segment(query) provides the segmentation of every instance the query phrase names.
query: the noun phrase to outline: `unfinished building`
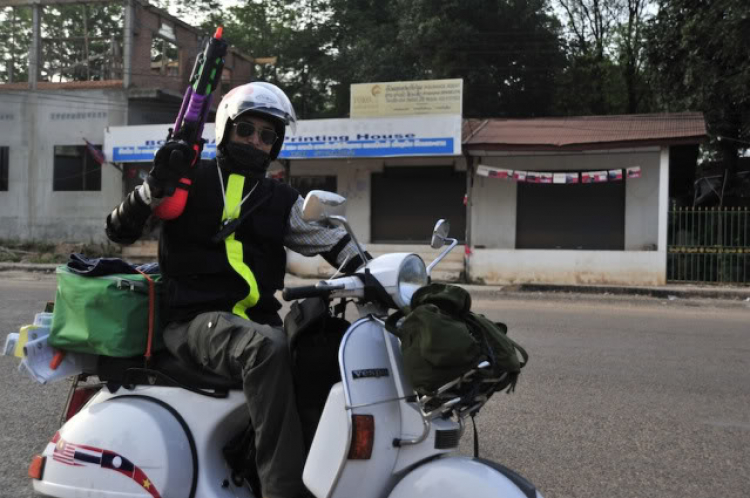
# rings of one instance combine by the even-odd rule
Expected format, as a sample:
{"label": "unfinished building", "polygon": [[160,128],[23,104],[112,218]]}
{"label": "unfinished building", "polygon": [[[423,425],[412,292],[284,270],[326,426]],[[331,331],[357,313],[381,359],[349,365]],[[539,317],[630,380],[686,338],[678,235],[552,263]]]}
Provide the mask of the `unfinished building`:
{"label": "unfinished building", "polygon": [[[174,121],[196,57],[209,34],[187,24],[144,0],[1,0],[0,5],[0,130],[0,238],[12,239],[92,242],[104,240],[104,216],[121,200],[124,188],[133,183],[128,173],[105,161],[100,153],[105,128],[109,126],[160,124]],[[232,87],[252,80],[253,59],[230,49],[214,103]]]}

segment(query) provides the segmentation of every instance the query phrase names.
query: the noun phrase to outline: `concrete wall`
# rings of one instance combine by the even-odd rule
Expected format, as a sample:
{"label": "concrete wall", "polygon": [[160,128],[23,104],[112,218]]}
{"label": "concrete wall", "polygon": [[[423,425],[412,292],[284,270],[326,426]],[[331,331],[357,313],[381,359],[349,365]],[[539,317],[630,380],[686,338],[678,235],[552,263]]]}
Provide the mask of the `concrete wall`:
{"label": "concrete wall", "polygon": [[475,282],[498,285],[522,283],[577,284],[648,285],[664,285],[666,281],[666,255],[661,251],[590,251],[552,250],[531,250],[475,249],[467,261],[469,278]]}
{"label": "concrete wall", "polygon": [[0,145],[9,146],[9,191],[0,193],[0,237],[83,242],[104,240],[104,220],[107,214],[121,199],[121,174],[116,169],[105,164],[102,170],[101,192],[53,192],[54,145],[84,145],[83,137],[95,144],[103,144],[103,129],[109,125],[121,125],[125,124],[127,103],[123,90],[64,90],[66,91],[0,92],[0,115],[12,115],[12,119],[0,119]]}
{"label": "concrete wall", "polygon": [[625,206],[625,251],[519,250],[515,250],[517,189],[516,182],[476,176],[473,184],[471,227],[473,251],[467,259],[467,275],[470,280],[490,284],[535,283],[580,284],[659,285],[666,284],[666,218],[668,187],[668,149],[650,148],[615,151],[603,151],[590,153],[509,155],[477,158],[479,164],[504,168],[537,171],[622,169],[632,166],[640,166],[642,177],[626,182]]}
{"label": "concrete wall", "polygon": [[[152,6],[146,7],[137,2],[135,9],[132,67],[132,83],[135,87],[168,89],[182,94],[187,86],[196,57],[203,47],[203,42],[208,35],[195,29]],[[151,70],[151,49],[153,40],[159,37],[158,33],[163,23],[172,27],[176,40],[171,42],[179,47],[179,77],[161,75]],[[250,82],[253,74],[253,61],[231,49],[225,58],[225,67],[232,72],[231,87]],[[221,97],[221,88],[213,95],[213,103],[218,103]],[[174,115],[168,121],[147,121],[150,123],[174,121]]]}
{"label": "concrete wall", "polygon": [[466,167],[465,162],[462,157],[440,157],[428,158],[399,158],[316,160],[305,160],[291,161],[291,175],[296,176],[334,175],[337,179],[337,185],[338,193],[348,199],[345,208],[345,214],[359,241],[364,244],[370,242],[371,226],[371,173],[381,173],[385,167],[396,167],[400,166],[417,167],[452,166],[459,171],[465,171]]}
{"label": "concrete wall", "polygon": [[[539,153],[533,154],[484,157],[477,158],[477,164],[513,169],[533,171],[591,170],[622,169],[632,166],[641,166],[642,178],[626,181],[625,236],[625,251],[655,250],[658,242],[658,211],[660,160],[660,150],[656,148],[631,150],[594,152],[590,153],[548,154]],[[472,245],[488,249],[515,249],[516,227],[517,184],[512,181],[476,176],[472,191],[473,207],[471,222]]]}
{"label": "concrete wall", "polygon": [[[194,61],[200,47],[199,35],[195,31],[186,29],[180,23],[176,23],[166,16],[160,16],[158,10],[136,3],[133,43],[133,56],[131,62],[132,80],[133,86],[144,87],[164,88],[179,92],[184,91]],[[159,75],[151,70],[151,52],[152,40],[157,36],[162,22],[171,26],[176,38],[176,44],[179,48],[180,78]]]}
{"label": "concrete wall", "polygon": [[[454,166],[457,171],[466,171],[466,164],[462,157],[435,157],[429,158],[348,159],[326,160],[305,160],[291,161],[291,176],[315,176],[320,175],[337,176],[337,192],[347,199],[344,212],[359,242],[370,251],[371,217],[371,174],[382,172],[384,167],[408,166],[413,167]],[[321,256],[307,257],[289,251],[289,271],[298,275],[313,276],[325,276],[331,274],[330,266]],[[377,253],[392,252],[396,250],[380,245],[375,248]],[[457,274],[461,273],[460,269],[450,267],[449,270]],[[416,250],[414,246],[409,246],[408,252]],[[424,247],[429,253],[429,247]]]}

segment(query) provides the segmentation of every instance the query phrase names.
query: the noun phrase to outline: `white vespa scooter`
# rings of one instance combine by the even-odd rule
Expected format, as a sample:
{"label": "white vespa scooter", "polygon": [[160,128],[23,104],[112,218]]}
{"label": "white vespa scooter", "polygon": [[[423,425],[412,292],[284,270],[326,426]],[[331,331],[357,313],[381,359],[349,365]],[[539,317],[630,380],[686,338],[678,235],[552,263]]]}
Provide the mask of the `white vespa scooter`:
{"label": "white vespa scooter", "polygon": [[[494,462],[454,455],[464,430],[463,420],[484,405],[492,389],[483,395],[479,383],[486,382],[486,376],[474,379],[475,369],[439,389],[433,396],[417,397],[404,374],[398,339],[386,330],[384,321],[389,308],[409,306],[413,292],[428,283],[430,271],[458,242],[448,238],[448,224],[442,220],[436,225],[432,247],[437,248],[452,242],[428,268],[416,254],[398,253],[379,256],[353,275],[330,279],[313,286],[284,289],[285,300],[313,297],[356,299],[359,318],[347,328],[337,353],[341,380],[331,387],[304,468],[303,481],[316,498],[481,498],[538,498],[542,496],[526,479]],[[81,497],[108,498],[145,497],[204,498],[255,498],[251,483],[237,476],[225,458],[225,448],[248,424],[243,391],[226,380],[193,372],[171,359],[148,369],[129,369],[145,375],[146,383],[124,379],[76,388],[67,409],[69,418],[30,467],[35,492],[43,496],[65,498]],[[341,223],[356,243],[354,235],[344,218],[331,213],[346,200],[329,192],[315,191],[308,195],[303,209],[305,220]],[[181,388],[160,381],[165,377],[180,380]],[[107,378],[108,373],[96,372],[98,378]],[[471,396],[462,395],[471,384]],[[86,393],[95,392],[86,402]],[[485,361],[477,369],[488,367]]]}

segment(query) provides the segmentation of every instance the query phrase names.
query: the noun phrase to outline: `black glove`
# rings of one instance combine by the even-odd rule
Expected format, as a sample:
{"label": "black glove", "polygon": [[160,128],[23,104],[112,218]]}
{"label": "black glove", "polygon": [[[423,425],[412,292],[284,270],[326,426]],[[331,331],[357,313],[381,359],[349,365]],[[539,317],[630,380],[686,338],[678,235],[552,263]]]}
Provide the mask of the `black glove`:
{"label": "black glove", "polygon": [[154,165],[150,171],[147,180],[150,190],[152,196],[156,198],[168,197],[173,194],[177,185],[179,179],[187,176],[195,155],[195,151],[186,143],[181,141],[169,141],[162,146],[155,154]]}

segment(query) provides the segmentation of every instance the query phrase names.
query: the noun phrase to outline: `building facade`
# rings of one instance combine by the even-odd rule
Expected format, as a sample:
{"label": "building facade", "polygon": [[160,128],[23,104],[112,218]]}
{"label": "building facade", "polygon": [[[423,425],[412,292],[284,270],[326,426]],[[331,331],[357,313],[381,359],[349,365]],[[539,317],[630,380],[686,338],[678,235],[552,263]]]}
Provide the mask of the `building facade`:
{"label": "building facade", "polygon": [[468,280],[494,284],[534,283],[585,284],[662,285],[666,283],[668,212],[670,200],[670,183],[694,175],[699,143],[707,138],[702,114],[680,114],[516,120],[492,120],[476,123],[464,142],[464,150],[472,172],[469,193],[466,271]]}
{"label": "building facade", "polygon": [[[121,200],[129,173],[108,161],[100,163],[105,130],[111,126],[172,122],[177,115],[195,58],[209,34],[203,33],[143,0],[125,0],[121,2],[52,0],[13,0],[12,19],[30,19],[30,26],[19,25],[18,29],[31,29],[30,45],[18,48],[26,53],[24,71],[6,61],[6,77],[0,85],[0,237],[29,240],[96,242],[104,240],[103,218]],[[253,60],[230,49],[217,98],[234,86],[252,80]],[[83,32],[64,31],[64,39],[50,38],[51,26],[44,25],[56,16],[46,14],[89,17]],[[69,49],[65,59],[50,60],[53,48],[61,43]],[[95,19],[115,19],[116,28],[96,26]],[[96,8],[107,9],[106,16],[94,16]]]}

